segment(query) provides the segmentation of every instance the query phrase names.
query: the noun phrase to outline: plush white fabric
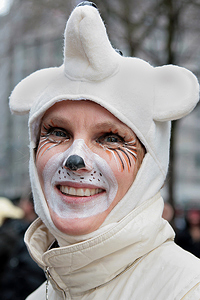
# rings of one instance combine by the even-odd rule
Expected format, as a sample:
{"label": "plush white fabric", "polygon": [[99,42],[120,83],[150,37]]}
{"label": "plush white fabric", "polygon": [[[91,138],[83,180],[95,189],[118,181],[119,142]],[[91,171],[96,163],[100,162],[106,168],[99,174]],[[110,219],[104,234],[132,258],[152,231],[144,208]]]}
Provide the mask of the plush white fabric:
{"label": "plush white fabric", "polygon": [[107,36],[105,27],[101,18],[96,9],[89,6],[76,8],[76,13],[70,18],[66,27],[65,37],[64,63],[66,76],[73,80],[94,81],[102,80],[109,76],[113,75],[118,69],[117,55],[116,51],[112,47]]}
{"label": "plush white fabric", "polygon": [[[137,58],[125,57],[120,56],[112,47],[107,36],[105,27],[96,8],[87,5],[77,7],[72,13],[67,23],[65,33],[64,64],[57,68],[49,68],[35,72],[20,82],[13,91],[10,98],[10,107],[12,112],[21,114],[30,111],[29,123],[30,133],[30,175],[36,210],[37,213],[46,225],[59,241],[60,245],[64,245],[96,235],[101,231],[113,226],[135,208],[152,197],[159,191],[163,184],[166,176],[168,165],[170,133],[170,120],[181,118],[190,112],[195,106],[199,98],[199,87],[196,77],[189,71],[183,68],[175,66],[152,67],[149,63]],[[133,184],[125,196],[112,211],[98,231],[86,237],[78,237],[74,240],[58,231],[53,224],[41,189],[35,164],[35,149],[41,118],[46,110],[55,103],[67,99],[77,101],[83,99],[91,100],[104,107],[133,130],[144,145],[147,151],[141,167]]]}

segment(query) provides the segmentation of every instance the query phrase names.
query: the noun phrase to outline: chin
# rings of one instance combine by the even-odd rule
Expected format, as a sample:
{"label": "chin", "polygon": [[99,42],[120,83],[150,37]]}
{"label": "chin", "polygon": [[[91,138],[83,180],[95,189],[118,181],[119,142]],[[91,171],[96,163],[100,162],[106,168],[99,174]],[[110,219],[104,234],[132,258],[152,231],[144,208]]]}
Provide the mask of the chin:
{"label": "chin", "polygon": [[68,235],[75,236],[83,235],[88,234],[98,229],[104,221],[106,217],[108,214],[106,211],[97,215],[92,216],[84,218],[76,218],[72,219],[68,218],[62,218],[58,216],[55,212],[50,209],[50,214],[53,222],[56,227],[62,232]]}

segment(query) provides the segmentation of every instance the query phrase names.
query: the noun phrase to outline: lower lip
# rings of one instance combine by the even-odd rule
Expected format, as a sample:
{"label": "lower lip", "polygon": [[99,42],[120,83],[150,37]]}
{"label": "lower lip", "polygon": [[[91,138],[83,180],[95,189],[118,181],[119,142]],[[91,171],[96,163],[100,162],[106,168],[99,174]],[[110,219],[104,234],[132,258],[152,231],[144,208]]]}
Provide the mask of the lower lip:
{"label": "lower lip", "polygon": [[69,195],[62,193],[56,186],[56,189],[59,194],[62,198],[65,203],[72,203],[76,204],[75,203],[79,204],[86,203],[90,201],[94,200],[100,196],[104,195],[107,192],[105,191],[104,191],[100,193],[90,196],[77,196]]}

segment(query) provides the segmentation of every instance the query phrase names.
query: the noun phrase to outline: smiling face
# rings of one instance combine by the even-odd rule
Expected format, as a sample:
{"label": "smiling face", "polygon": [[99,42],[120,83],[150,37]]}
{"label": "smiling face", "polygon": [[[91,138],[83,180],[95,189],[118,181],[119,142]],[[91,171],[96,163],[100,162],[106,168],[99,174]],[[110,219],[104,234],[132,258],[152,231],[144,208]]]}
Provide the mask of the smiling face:
{"label": "smiling face", "polygon": [[64,101],[57,103],[48,110],[42,119],[40,137],[36,155],[36,165],[41,185],[50,213],[52,220],[57,228],[63,232],[70,235],[80,235],[89,233],[99,228],[105,219],[118,202],[122,199],[132,184],[138,168],[137,151],[136,145],[138,142],[135,135],[132,130],[120,121],[109,112],[98,104],[88,101]]}

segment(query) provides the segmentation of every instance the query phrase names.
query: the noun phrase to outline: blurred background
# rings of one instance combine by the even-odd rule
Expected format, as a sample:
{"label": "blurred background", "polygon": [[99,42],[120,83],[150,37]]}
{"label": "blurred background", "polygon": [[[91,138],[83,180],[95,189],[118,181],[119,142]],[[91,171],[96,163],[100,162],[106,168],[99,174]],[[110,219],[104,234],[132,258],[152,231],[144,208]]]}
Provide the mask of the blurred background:
{"label": "blurred background", "polygon": [[[81,1],[68,0],[0,0],[0,122],[1,126],[0,135],[0,195],[11,199],[20,198],[27,195],[30,190],[28,171],[28,160],[29,156],[28,141],[27,116],[12,116],[9,111],[8,102],[9,95],[15,85],[23,78],[38,69],[53,66],[58,66],[62,64],[63,36],[66,22],[72,9]],[[200,79],[200,0],[95,0],[96,3],[105,22],[113,47],[120,49],[126,56],[136,56],[146,60],[155,66],[166,64],[176,64],[188,68]],[[173,122],[169,173],[163,192],[166,201],[178,210],[184,210],[190,207],[200,208],[200,105],[198,105],[192,113],[179,121]]]}

